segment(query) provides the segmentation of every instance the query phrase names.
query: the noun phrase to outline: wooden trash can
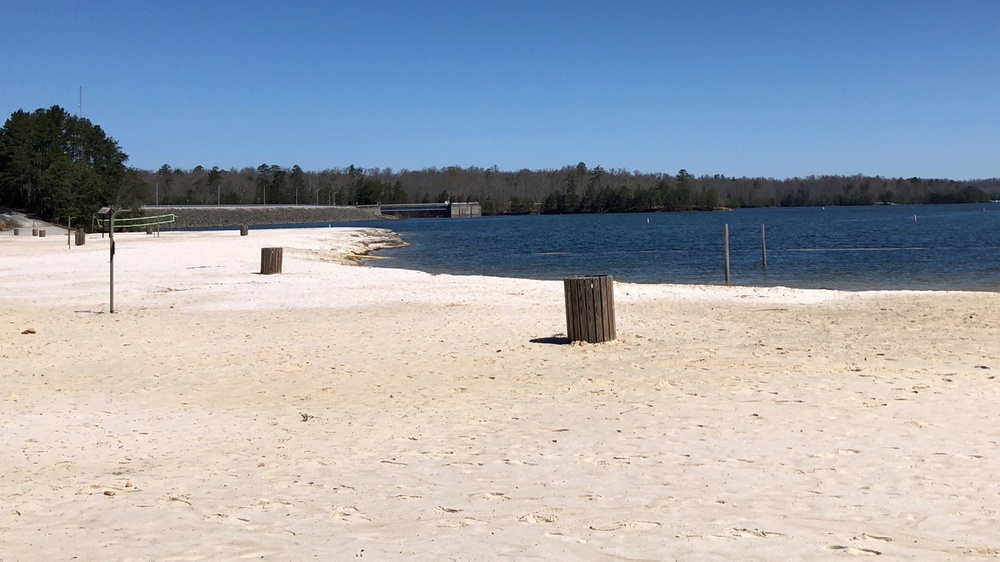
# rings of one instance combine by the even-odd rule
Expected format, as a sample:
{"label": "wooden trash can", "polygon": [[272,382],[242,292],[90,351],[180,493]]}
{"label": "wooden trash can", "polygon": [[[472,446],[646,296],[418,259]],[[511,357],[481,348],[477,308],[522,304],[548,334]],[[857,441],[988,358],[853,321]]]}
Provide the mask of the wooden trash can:
{"label": "wooden trash can", "polygon": [[86,232],[82,229],[77,229],[75,232],[75,245],[80,246],[85,244],[86,240]]}
{"label": "wooden trash can", "polygon": [[282,260],[283,248],[279,247],[264,247],[261,253],[261,274],[278,274],[282,272]]}
{"label": "wooden trash can", "polygon": [[243,236],[247,236],[248,234],[248,225],[243,223],[240,227],[240,235]]}
{"label": "wooden trash can", "polygon": [[567,336],[572,341],[582,341],[593,343],[610,341],[616,339],[613,286],[613,279],[611,275],[569,277],[564,279],[567,326]]}
{"label": "wooden trash can", "polygon": [[37,228],[33,228],[32,231],[32,236],[38,236],[38,232],[39,232]]}
{"label": "wooden trash can", "polygon": [[146,234],[149,235],[153,234],[153,226],[147,226],[146,229]]}
{"label": "wooden trash can", "polygon": [[38,231],[38,236],[41,237],[45,237],[46,235],[46,230],[42,229]]}
{"label": "wooden trash can", "polygon": [[20,230],[19,228],[15,228],[13,231],[13,235],[15,236],[19,236],[20,234]]}

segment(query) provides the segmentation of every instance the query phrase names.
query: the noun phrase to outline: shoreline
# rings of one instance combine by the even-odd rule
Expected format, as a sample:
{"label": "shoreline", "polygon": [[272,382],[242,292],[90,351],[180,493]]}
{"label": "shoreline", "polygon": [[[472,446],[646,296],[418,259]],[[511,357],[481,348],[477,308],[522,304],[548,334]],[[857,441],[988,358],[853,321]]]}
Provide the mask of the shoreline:
{"label": "shoreline", "polygon": [[[127,304],[126,297],[136,295],[142,300],[155,300],[155,294],[183,290],[207,293],[205,306],[241,308],[290,306],[297,307],[323,306],[324,296],[308,285],[308,278],[317,280],[324,277],[323,264],[334,263],[359,268],[352,285],[367,286],[379,279],[446,287],[497,285],[514,290],[521,285],[561,300],[563,280],[426,273],[422,271],[391,267],[372,267],[365,264],[382,249],[408,245],[394,230],[379,228],[333,226],[324,228],[252,229],[248,237],[240,237],[238,230],[162,231],[159,236],[136,233],[116,233],[116,302],[119,307]],[[60,237],[11,239],[8,233],[0,239],[0,256],[9,267],[0,266],[0,282],[17,288],[38,287],[33,302],[63,301],[72,296],[86,297],[93,303],[108,300],[108,239],[91,233],[85,245],[68,248]],[[900,297],[941,294],[1000,295],[991,291],[803,289],[779,286],[762,286],[634,283],[615,280],[617,300],[665,299],[720,301],[735,299],[797,304],[894,296]],[[238,290],[278,281],[279,277],[258,275],[260,239],[285,247],[285,262],[298,262],[303,267],[286,266],[284,278],[303,296],[300,302],[283,302],[274,295],[258,302],[225,293],[225,289]],[[52,269],[44,278],[11,266],[17,258],[26,261],[28,269],[40,267]],[[206,245],[202,251],[192,254],[177,249],[191,242]],[[140,260],[136,270],[149,270],[140,276],[129,276],[133,257]],[[163,249],[162,256],[148,261],[147,253]],[[0,292],[0,300],[13,297],[16,293]],[[92,288],[103,285],[102,291]]]}
{"label": "shoreline", "polygon": [[[330,558],[331,553],[386,559],[559,560],[668,559],[808,559],[854,554],[925,559],[993,559],[999,551],[1000,499],[990,468],[1000,461],[1000,444],[986,428],[999,424],[1000,294],[957,292],[848,292],[701,286],[616,284],[617,340],[589,346],[554,343],[567,328],[562,283],[348,266],[341,257],[372,237],[361,228],[204,233],[115,234],[115,314],[107,314],[109,244],[93,234],[84,246],[67,248],[65,239],[0,237],[0,446],[10,454],[0,473],[0,493],[5,501],[0,551],[12,559],[118,559]],[[284,247],[283,273],[259,275],[261,247]]]}

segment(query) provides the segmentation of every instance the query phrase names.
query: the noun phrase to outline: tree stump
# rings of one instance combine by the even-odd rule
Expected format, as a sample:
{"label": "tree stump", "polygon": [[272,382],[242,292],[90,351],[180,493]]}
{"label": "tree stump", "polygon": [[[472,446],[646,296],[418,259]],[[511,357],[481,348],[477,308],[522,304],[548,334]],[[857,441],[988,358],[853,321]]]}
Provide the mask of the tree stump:
{"label": "tree stump", "polygon": [[45,237],[46,235],[46,230],[42,229],[38,231],[38,236],[41,237]]}
{"label": "tree stump", "polygon": [[80,246],[85,244],[86,240],[86,232],[82,229],[77,229],[75,232],[75,245]]}
{"label": "tree stump", "polygon": [[277,274],[282,272],[282,262],[283,248],[279,247],[267,247],[262,248],[261,257],[261,274]]}
{"label": "tree stump", "polygon": [[243,236],[247,236],[248,234],[248,225],[243,223],[240,227],[240,235]]}
{"label": "tree stump", "polygon": [[567,336],[572,341],[585,341],[591,343],[605,342],[616,339],[613,286],[613,279],[611,275],[564,277],[567,326]]}

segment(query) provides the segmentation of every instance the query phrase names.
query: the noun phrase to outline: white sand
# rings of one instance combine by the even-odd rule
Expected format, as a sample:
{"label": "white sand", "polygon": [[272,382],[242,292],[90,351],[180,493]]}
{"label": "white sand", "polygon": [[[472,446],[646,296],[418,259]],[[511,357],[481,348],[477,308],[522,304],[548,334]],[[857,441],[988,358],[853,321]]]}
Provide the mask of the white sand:
{"label": "white sand", "polygon": [[[115,314],[108,314],[108,243],[97,235],[71,250],[63,237],[0,236],[0,445],[5,453],[0,475],[0,560],[412,559],[421,560],[639,560],[830,559],[854,554],[925,560],[994,559],[1000,554],[1000,407],[1000,295],[992,293],[844,292],[616,284],[618,341],[596,345],[545,344],[566,331],[561,282],[450,276],[342,265],[342,254],[358,251],[367,238],[357,229],[238,231],[117,235]],[[261,246],[285,247],[282,275],[258,275]]]}

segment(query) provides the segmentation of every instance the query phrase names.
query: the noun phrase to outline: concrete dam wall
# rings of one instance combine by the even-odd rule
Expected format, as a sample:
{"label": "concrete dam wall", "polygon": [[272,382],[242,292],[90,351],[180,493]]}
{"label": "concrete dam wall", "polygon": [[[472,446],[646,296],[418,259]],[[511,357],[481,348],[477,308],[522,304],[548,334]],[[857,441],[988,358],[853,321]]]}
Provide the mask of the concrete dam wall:
{"label": "concrete dam wall", "polygon": [[364,207],[332,206],[281,205],[267,206],[256,205],[252,206],[147,206],[142,208],[143,215],[148,216],[175,214],[174,228],[238,226],[244,224],[251,225],[300,224],[372,220],[384,218],[378,206]]}

